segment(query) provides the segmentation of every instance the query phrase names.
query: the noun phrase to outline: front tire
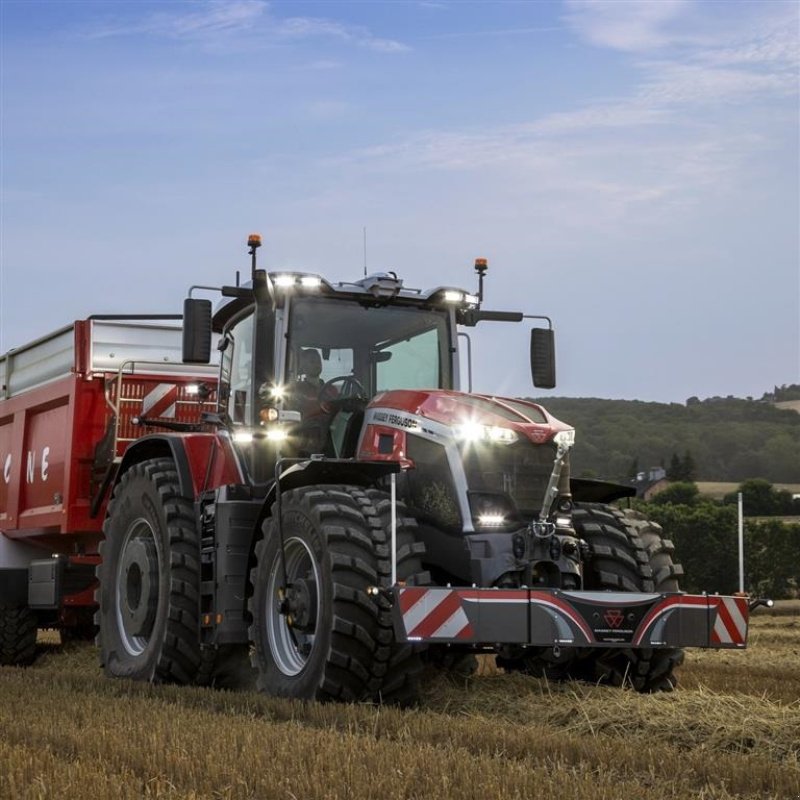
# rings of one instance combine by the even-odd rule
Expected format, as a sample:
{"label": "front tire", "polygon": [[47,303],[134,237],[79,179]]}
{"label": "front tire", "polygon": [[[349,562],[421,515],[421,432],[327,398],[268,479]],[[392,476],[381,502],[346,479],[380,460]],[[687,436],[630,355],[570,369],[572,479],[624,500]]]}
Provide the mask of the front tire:
{"label": "front tire", "polygon": [[251,574],[254,591],[250,606],[253,622],[249,636],[254,645],[253,665],[258,671],[257,687],[265,693],[305,700],[335,700],[353,702],[371,699],[378,692],[389,665],[392,639],[391,614],[388,601],[367,591],[388,585],[389,562],[385,536],[371,500],[361,487],[345,486],[302,487],[284,493],[281,497],[283,538],[287,588],[285,584],[279,539],[274,517],[264,522],[264,537],[256,546],[257,563]]}
{"label": "front tire", "polygon": [[[602,504],[577,503],[573,513],[573,522],[577,536],[586,541],[589,547],[589,559],[584,570],[584,589],[591,591],[640,592],[680,592],[677,577],[683,574],[683,568],[672,560],[674,548],[671,542],[663,538],[661,527],[635,511],[618,509]],[[619,686],[628,685],[643,693],[672,690],[678,684],[673,670],[683,662],[684,654],[682,649],[626,648],[528,648],[509,657],[498,657],[497,664],[508,671],[520,671],[533,676],[557,681],[576,680]]]}
{"label": "front tire", "polygon": [[192,504],[180,494],[178,477],[173,461],[163,458],[144,461],[131,467],[122,477],[113,494],[104,528],[105,539],[100,546],[98,626],[101,664],[108,676],[144,681],[189,684],[195,679],[200,665],[199,624],[199,588],[200,572],[199,545]]}
{"label": "front tire", "polygon": [[[680,592],[677,578],[683,574],[682,566],[673,562],[674,545],[663,537],[661,527],[634,510],[620,510],[600,504],[577,504],[573,518],[577,535],[589,543],[591,557],[584,578],[584,589],[644,592]],[[585,679],[617,686],[629,685],[643,693],[672,690],[678,684],[674,671],[684,660],[683,649],[637,648],[609,648],[588,651],[588,655],[575,663]]]}

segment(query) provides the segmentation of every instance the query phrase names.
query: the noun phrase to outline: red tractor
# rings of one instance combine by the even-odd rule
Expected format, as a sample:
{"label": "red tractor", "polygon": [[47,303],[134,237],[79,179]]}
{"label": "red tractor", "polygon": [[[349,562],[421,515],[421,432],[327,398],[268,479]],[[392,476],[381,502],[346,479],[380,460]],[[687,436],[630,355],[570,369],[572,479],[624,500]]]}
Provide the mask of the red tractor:
{"label": "red tractor", "polygon": [[[137,433],[122,445],[117,434],[121,412],[109,416],[103,441],[96,435],[88,518],[103,522],[99,551],[84,543],[84,560],[98,561],[96,594],[100,652],[107,675],[145,680],[228,684],[252,676],[261,691],[294,698],[413,702],[424,659],[450,666],[479,653],[495,653],[502,668],[543,676],[630,684],[640,691],[670,690],[685,646],[743,648],[747,640],[747,598],[682,594],[676,581],[682,572],[658,526],[608,504],[633,494],[631,488],[570,477],[569,454],[576,433],[534,402],[460,391],[459,329],[488,321],[521,322],[525,314],[481,309],[485,261],[476,262],[480,288],[476,295],[447,286],[425,291],[406,288],[394,272],[371,275],[350,283],[333,283],[309,273],[267,273],[255,264],[260,238],[252,236],[250,283],[220,288],[224,301],[213,314],[211,301],[189,297],[183,307],[182,370],[196,370],[194,418],[149,414],[143,403],[129,421]],[[28,594],[0,604],[0,636],[4,609],[31,611],[40,621],[66,627],[62,586],[77,557],[73,550],[27,563]],[[531,369],[536,387],[555,386],[553,332],[549,326],[531,331]],[[220,355],[218,382],[208,372],[214,340]],[[30,603],[34,572],[37,598],[45,597],[50,607]],[[116,384],[122,388],[126,371],[120,366]]]}

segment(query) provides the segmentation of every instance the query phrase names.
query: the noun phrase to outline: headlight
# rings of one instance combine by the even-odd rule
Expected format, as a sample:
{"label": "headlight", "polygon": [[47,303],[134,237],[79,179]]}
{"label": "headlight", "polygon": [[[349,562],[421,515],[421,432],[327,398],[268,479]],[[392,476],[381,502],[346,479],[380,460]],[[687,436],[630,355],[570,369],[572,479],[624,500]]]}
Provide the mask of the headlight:
{"label": "headlight", "polygon": [[488,513],[478,515],[478,524],[482,527],[500,527],[506,525],[506,517],[504,514],[494,513],[495,514]]}
{"label": "headlight", "polygon": [[513,429],[496,426],[489,426],[471,422],[467,422],[456,426],[453,428],[456,439],[467,442],[484,442],[502,444],[508,445],[518,441],[518,436]]}
{"label": "headlight", "polygon": [[290,274],[279,274],[274,277],[274,283],[276,287],[283,288],[289,288],[294,286],[296,282],[295,276]]}
{"label": "headlight", "polygon": [[575,442],[575,429],[557,432],[552,439],[557,445],[569,448],[573,446]]}
{"label": "headlight", "polygon": [[273,441],[282,441],[286,440],[288,435],[286,430],[283,428],[278,426],[274,426],[267,429],[266,434],[268,440]]}

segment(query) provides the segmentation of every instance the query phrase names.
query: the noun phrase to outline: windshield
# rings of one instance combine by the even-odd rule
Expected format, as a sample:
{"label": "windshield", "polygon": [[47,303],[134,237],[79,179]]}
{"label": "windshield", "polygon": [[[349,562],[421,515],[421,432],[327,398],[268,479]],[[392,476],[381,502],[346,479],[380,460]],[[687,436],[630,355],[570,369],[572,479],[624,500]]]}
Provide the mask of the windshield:
{"label": "windshield", "polygon": [[453,386],[447,312],[408,306],[367,307],[355,301],[317,297],[295,298],[290,308],[285,382],[313,380],[320,385],[335,378],[353,377],[362,386],[367,397],[392,389],[449,389]]}

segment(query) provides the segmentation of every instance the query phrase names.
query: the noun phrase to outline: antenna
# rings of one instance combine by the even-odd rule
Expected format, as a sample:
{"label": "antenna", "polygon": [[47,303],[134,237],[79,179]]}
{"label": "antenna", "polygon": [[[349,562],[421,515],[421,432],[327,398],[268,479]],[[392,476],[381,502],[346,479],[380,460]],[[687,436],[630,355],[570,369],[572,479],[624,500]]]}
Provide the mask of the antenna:
{"label": "antenna", "polygon": [[367,277],[367,230],[365,225],[363,228],[363,242],[364,264],[364,276]]}

